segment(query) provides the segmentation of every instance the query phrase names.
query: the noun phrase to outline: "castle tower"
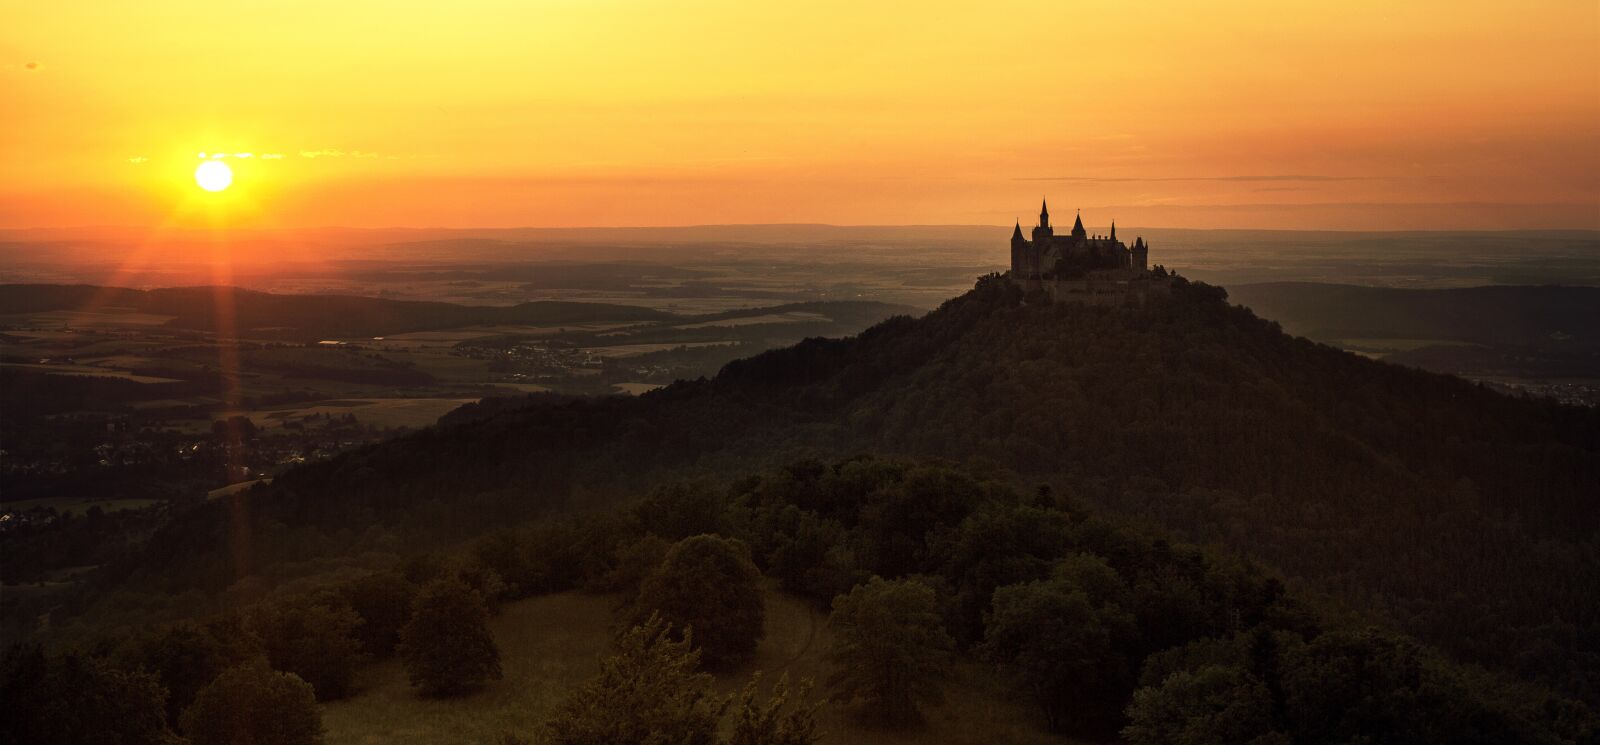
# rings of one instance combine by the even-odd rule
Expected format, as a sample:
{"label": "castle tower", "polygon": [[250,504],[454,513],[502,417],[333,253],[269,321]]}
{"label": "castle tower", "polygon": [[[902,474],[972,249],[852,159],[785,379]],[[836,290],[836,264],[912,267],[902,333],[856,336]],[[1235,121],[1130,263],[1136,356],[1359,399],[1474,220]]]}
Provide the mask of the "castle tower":
{"label": "castle tower", "polygon": [[1148,246],[1142,237],[1138,237],[1131,251],[1131,260],[1132,268],[1141,271],[1148,271]]}
{"label": "castle tower", "polygon": [[1045,251],[1052,241],[1054,234],[1049,222],[1049,216],[1047,204],[1042,200],[1041,212],[1038,225],[1032,231],[1032,245],[1031,249],[1035,256]]}
{"label": "castle tower", "polygon": [[1013,278],[1024,278],[1031,273],[1026,266],[1026,261],[1028,245],[1020,228],[1020,220],[1018,220],[1011,238],[1011,273]]}
{"label": "castle tower", "polygon": [[1087,234],[1081,219],[1081,214],[1079,214],[1075,221],[1071,234],[1074,239],[1083,240],[1087,239]]}
{"label": "castle tower", "polygon": [[1114,221],[1112,221],[1110,229],[1110,236],[1109,236],[1112,241],[1116,241],[1116,226]]}

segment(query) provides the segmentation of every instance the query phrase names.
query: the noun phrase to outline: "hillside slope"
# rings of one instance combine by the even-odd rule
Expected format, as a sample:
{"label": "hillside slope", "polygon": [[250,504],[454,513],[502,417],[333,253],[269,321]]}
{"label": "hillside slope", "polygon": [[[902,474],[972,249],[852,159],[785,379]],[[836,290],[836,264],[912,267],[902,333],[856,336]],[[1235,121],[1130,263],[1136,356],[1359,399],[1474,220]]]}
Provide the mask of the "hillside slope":
{"label": "hillside slope", "polygon": [[1171,299],[1142,308],[1089,308],[1030,303],[1004,281],[989,279],[924,318],[893,318],[849,340],[814,340],[730,364],[714,379],[682,383],[635,400],[531,397],[526,406],[479,421],[463,411],[460,422],[290,472],[271,485],[179,515],[139,559],[104,575],[103,583],[219,590],[242,577],[278,572],[288,564],[385,545],[436,546],[543,512],[626,499],[671,475],[731,475],[741,468],[866,451],[991,461],[1070,496],[1259,558],[1469,659],[1484,661],[1595,701],[1600,663],[1600,565],[1593,527],[1600,523],[1600,418],[1595,412],[1505,397],[1461,380],[1390,366],[1286,335],[1205,285],[1180,285]]}

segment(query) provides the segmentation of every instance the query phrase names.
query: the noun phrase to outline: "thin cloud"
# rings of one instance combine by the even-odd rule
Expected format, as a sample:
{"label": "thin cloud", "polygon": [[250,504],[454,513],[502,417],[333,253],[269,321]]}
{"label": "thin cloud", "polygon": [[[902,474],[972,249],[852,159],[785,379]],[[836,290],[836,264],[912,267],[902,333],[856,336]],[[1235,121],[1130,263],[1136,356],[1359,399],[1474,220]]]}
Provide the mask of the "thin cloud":
{"label": "thin cloud", "polygon": [[1144,183],[1167,182],[1335,182],[1375,180],[1381,177],[1359,176],[1345,176],[1289,174],[1283,175],[1196,176],[1192,177],[1098,177],[1076,176],[1034,177],[1021,177],[1012,179],[1018,181],[1040,181],[1102,183]]}
{"label": "thin cloud", "polygon": [[299,150],[300,157],[309,159],[324,158],[342,158],[395,160],[413,157],[427,157],[425,156],[405,156],[358,150],[347,151],[336,149],[322,149],[318,150]]}
{"label": "thin cloud", "polygon": [[138,165],[148,162],[150,158],[141,155],[128,158],[128,162],[133,164]]}
{"label": "thin cloud", "polygon": [[374,159],[386,157],[392,160],[398,156],[383,156],[378,153],[358,150],[346,151],[335,149],[324,149],[320,150],[300,150],[300,156],[306,158],[315,158],[326,157],[341,158],[345,157],[363,159]]}

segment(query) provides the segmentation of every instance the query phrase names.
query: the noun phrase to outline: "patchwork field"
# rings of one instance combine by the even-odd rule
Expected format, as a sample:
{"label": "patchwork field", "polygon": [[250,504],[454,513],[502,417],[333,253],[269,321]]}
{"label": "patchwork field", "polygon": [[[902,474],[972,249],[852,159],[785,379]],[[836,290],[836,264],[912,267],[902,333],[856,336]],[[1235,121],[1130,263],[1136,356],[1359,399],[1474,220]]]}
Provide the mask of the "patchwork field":
{"label": "patchwork field", "polygon": [[[490,745],[507,732],[531,738],[570,689],[594,674],[618,625],[615,596],[566,593],[510,603],[490,624],[501,653],[504,679],[469,697],[441,701],[419,698],[409,686],[400,663],[392,659],[366,669],[359,683],[364,689],[351,699],[323,705],[328,745]],[[947,691],[946,704],[929,712],[930,731],[941,733],[939,740],[929,740],[926,732],[891,733],[858,725],[835,705],[824,706],[819,720],[823,743],[834,745],[937,743],[984,745],[1002,743],[1069,745],[1072,741],[1045,735],[1029,705],[979,668],[961,669],[958,678],[979,683]],[[741,690],[753,672],[762,670],[764,686],[787,674],[793,682],[825,679],[831,668],[825,657],[831,641],[824,614],[795,599],[771,591],[766,600],[766,635],[753,662],[745,669],[718,676],[718,685],[726,695]]]}

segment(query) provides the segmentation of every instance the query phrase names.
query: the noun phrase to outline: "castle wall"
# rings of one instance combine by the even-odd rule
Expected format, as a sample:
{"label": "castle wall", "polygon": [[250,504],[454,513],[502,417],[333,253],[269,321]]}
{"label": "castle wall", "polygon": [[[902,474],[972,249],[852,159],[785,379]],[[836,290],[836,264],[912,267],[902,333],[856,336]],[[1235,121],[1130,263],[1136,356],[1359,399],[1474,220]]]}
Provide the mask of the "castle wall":
{"label": "castle wall", "polygon": [[1039,292],[1045,294],[1052,302],[1108,306],[1116,306],[1130,303],[1142,304],[1151,296],[1163,296],[1170,293],[1170,281],[1161,277],[1142,276],[1130,271],[1096,272],[1087,278],[1061,280],[1029,279],[1012,279],[1027,293]]}

